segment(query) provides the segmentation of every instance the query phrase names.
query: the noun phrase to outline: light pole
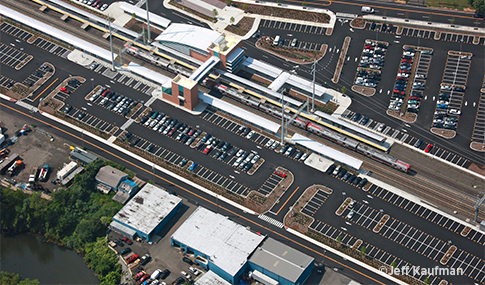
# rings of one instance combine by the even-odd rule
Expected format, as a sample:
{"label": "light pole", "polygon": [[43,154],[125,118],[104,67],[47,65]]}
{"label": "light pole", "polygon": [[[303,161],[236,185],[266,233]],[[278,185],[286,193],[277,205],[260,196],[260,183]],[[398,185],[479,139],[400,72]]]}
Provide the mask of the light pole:
{"label": "light pole", "polygon": [[343,196],[343,201],[345,201],[346,192],[342,192]]}
{"label": "light pole", "polygon": [[94,89],[94,78],[90,78],[92,85],[92,89]]}

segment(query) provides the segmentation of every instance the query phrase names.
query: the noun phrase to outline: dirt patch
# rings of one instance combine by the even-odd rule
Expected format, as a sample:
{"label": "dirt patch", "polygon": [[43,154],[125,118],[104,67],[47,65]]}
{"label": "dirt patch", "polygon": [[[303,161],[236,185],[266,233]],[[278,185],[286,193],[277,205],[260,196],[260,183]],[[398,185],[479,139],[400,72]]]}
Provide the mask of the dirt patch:
{"label": "dirt patch", "polygon": [[298,64],[312,63],[314,60],[318,60],[322,58],[326,51],[326,46],[325,49],[323,44],[320,51],[307,51],[301,50],[294,48],[289,48],[278,46],[273,45],[273,39],[269,37],[264,37],[256,42],[256,47],[292,62]]}
{"label": "dirt patch", "polygon": [[284,224],[289,227],[302,233],[306,234],[308,231],[308,226],[313,222],[314,218],[308,216],[302,213],[301,214],[301,210],[307,203],[315,194],[318,190],[322,190],[329,194],[330,194],[334,191],[322,185],[312,185],[306,189],[299,199],[292,208],[293,211],[287,214],[284,219]]}
{"label": "dirt patch", "polygon": [[431,130],[430,130],[432,133],[447,139],[451,139],[455,137],[456,135],[456,131],[447,129],[437,128],[431,128]]}
{"label": "dirt patch", "polygon": [[355,18],[350,22],[350,26],[355,29],[364,29],[365,27],[366,21],[364,19],[360,18]]}
{"label": "dirt patch", "polygon": [[481,175],[485,176],[485,169],[483,165],[478,165],[474,163],[472,163],[469,167],[468,169],[471,171],[475,172]]}
{"label": "dirt patch", "polygon": [[401,115],[400,111],[392,110],[389,109],[386,111],[387,115],[388,115],[403,121],[409,123],[414,123],[417,119],[417,114],[408,112],[403,113],[403,115]]}
{"label": "dirt patch", "polygon": [[337,66],[332,79],[331,79],[333,83],[338,83],[345,60],[348,49],[350,45],[351,37],[346,37],[344,40],[343,46],[338,60]]}
{"label": "dirt patch", "polygon": [[372,96],[375,94],[376,90],[375,88],[367,87],[359,85],[354,85],[351,87],[352,91],[353,91],[359,94],[370,97],[371,96]]}
{"label": "dirt patch", "polygon": [[264,213],[270,210],[278,199],[283,196],[292,184],[294,180],[293,174],[288,170],[282,167],[275,168],[283,172],[287,175],[269,195],[265,196],[260,193],[255,191],[251,191],[247,199],[241,204],[253,210],[258,213]]}
{"label": "dirt patch", "polygon": [[229,25],[224,29],[230,32],[231,32],[240,36],[244,36],[245,35],[249,32],[252,27],[254,22],[254,18],[250,17],[243,17],[238,23],[234,25]]}
{"label": "dirt patch", "polygon": [[[37,183],[51,191],[59,187],[50,183],[49,181],[55,179],[57,171],[62,168],[64,163],[69,163],[69,157],[70,149],[68,144],[58,138],[54,138],[51,142],[51,136],[41,129],[31,126],[32,130],[24,136],[20,136],[15,144],[8,146],[9,154],[18,153],[25,166],[15,176],[11,177],[7,175],[1,175],[1,177],[15,180],[19,182],[27,184],[31,167],[40,167],[46,164],[50,166],[49,179],[47,182],[39,182]],[[15,135],[15,132],[22,128],[26,122],[16,117],[10,115],[3,112],[0,117],[2,124],[4,134],[9,138]]]}
{"label": "dirt patch", "polygon": [[[131,20],[124,25],[124,27],[137,33],[142,33],[144,27],[145,35],[146,37],[147,35],[147,26],[145,23],[133,18]],[[150,29],[151,34],[151,38],[152,40],[162,33],[162,31],[158,29],[151,26]]]}
{"label": "dirt patch", "polygon": [[322,13],[318,13],[298,10],[273,7],[262,5],[249,4],[243,3],[233,2],[233,6],[234,6],[247,12],[250,13],[269,16],[285,18],[289,19],[300,20],[304,19],[306,21],[322,23],[330,23],[330,16],[326,14]]}

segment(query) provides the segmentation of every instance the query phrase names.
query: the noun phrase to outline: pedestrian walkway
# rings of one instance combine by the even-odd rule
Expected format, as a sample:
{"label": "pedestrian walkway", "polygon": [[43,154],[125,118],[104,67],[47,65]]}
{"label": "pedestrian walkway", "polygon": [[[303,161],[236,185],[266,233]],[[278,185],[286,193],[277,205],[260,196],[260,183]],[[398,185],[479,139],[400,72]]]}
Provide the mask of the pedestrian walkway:
{"label": "pedestrian walkway", "polygon": [[258,216],[258,218],[263,220],[278,227],[279,228],[283,228],[284,226],[284,224],[282,222],[278,221],[275,219],[270,217],[263,214],[262,214]]}

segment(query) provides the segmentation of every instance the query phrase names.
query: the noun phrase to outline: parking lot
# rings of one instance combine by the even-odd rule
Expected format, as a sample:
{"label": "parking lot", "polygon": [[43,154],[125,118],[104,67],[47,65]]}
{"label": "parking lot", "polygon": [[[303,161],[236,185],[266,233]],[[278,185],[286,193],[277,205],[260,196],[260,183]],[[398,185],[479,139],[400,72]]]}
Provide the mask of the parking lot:
{"label": "parking lot", "polygon": [[[427,208],[417,204],[409,200],[391,192],[384,189],[374,184],[370,187],[368,191],[369,195],[372,195],[390,203],[396,206],[414,214],[421,218],[425,219],[450,231],[456,234],[460,235],[462,231],[465,227],[464,225],[435,212]],[[468,235],[469,239],[481,245],[485,245],[485,239],[484,235],[472,229]]]}
{"label": "parking lot", "polygon": [[[443,241],[410,225],[391,217],[383,226],[379,233],[382,236],[400,245],[438,262],[442,259],[452,244],[452,241]],[[462,268],[465,274],[471,278],[481,282],[485,278],[485,274],[482,270],[485,266],[485,261],[465,251],[459,250],[460,253],[454,253],[448,264],[451,268]],[[379,222],[383,214],[376,210],[371,208],[364,204],[357,203],[354,209],[347,211],[353,211],[354,215],[351,219],[347,219],[371,231]]]}
{"label": "parking lot", "polygon": [[0,86],[7,88],[11,88],[16,82],[13,80],[3,75],[0,75]]}
{"label": "parking lot", "polygon": [[[402,36],[413,37],[424,39],[429,39],[434,40],[436,36],[436,32],[432,30],[403,26],[390,26],[393,28],[389,28],[390,25],[386,24],[378,23],[371,23],[367,22],[365,28],[367,30],[396,34],[398,37]],[[474,36],[470,35],[453,33],[454,32],[441,32],[439,40],[444,41],[460,43],[467,44],[473,44]],[[480,37],[479,45],[484,45],[484,37]]]}
{"label": "parking lot", "polygon": [[[117,72],[117,71],[113,72],[110,68],[100,63],[94,70],[96,72],[110,79],[111,79],[112,83],[118,82],[123,84],[140,92],[150,95],[155,88],[152,86],[136,79],[124,73]],[[89,66],[86,67],[89,68]]]}
{"label": "parking lot", "polygon": [[[405,130],[398,130],[379,122],[369,119],[369,122],[362,126],[365,128],[370,129],[383,134],[403,143],[413,146],[420,139],[408,134]],[[440,158],[464,168],[469,168],[471,161],[457,154],[444,149],[438,146],[432,142],[424,142],[416,149],[424,150],[428,143],[432,143],[433,147],[429,153],[436,157]],[[341,117],[348,121],[356,114],[348,109],[344,111]]]}
{"label": "parking lot", "polygon": [[21,40],[27,41],[28,40],[32,37],[32,34],[14,26],[9,24],[5,22],[0,25],[0,30],[5,33],[13,36]]}
{"label": "parking lot", "polygon": [[[351,248],[359,239],[347,233],[347,229],[343,227],[340,229],[327,224],[322,221],[316,220],[309,226],[309,228],[335,240],[340,236],[341,238],[341,243]],[[408,266],[410,269],[413,265],[408,262],[403,260],[396,256],[373,245],[363,241],[362,246],[366,247],[367,251],[367,256],[371,259],[375,259],[390,266],[393,261],[397,264],[396,268],[402,268]],[[425,276],[418,274],[413,275],[413,271],[408,274],[418,279],[423,280],[429,276]],[[434,282],[437,277],[435,276],[430,276],[429,279],[432,285]]]}
{"label": "parking lot", "polygon": [[13,46],[2,43],[0,43],[0,63],[10,67],[14,68],[29,56],[29,55],[13,47]]}
{"label": "parking lot", "polygon": [[471,54],[467,53],[460,55],[456,54],[457,52],[449,51],[442,79],[439,96],[436,107],[434,119],[432,125],[434,128],[456,129],[458,118],[461,112],[461,109],[471,63]]}
{"label": "parking lot", "polygon": [[375,88],[381,79],[381,75],[380,71],[384,65],[386,52],[388,44],[387,42],[383,42],[366,39],[364,45],[360,58],[358,66],[356,75],[354,80],[354,84],[368,87]]}
{"label": "parking lot", "polygon": [[[474,142],[485,144],[485,92],[481,92],[480,95],[474,126],[472,135],[471,139],[473,143]],[[485,90],[485,75],[483,81],[483,82],[481,90]]]}
{"label": "parking lot", "polygon": [[79,120],[84,123],[94,128],[104,132],[109,133],[112,131],[115,126],[110,123],[109,123],[86,112],[75,107],[71,107],[67,113],[66,111],[66,115],[75,119]]}
{"label": "parking lot", "polygon": [[[233,133],[235,133],[243,126],[235,122],[217,114],[209,111],[206,111],[200,115],[201,118],[214,124]],[[262,146],[263,146],[271,139],[258,132],[255,132],[253,136],[250,140]]]}
{"label": "parking lot", "polygon": [[[251,190],[250,188],[234,180],[234,177],[227,177],[208,168],[196,162],[197,163],[192,171],[196,175],[202,178],[218,185],[232,192],[245,197],[248,195]],[[163,158],[167,161],[173,164],[181,167],[186,167],[192,164],[189,159],[187,159],[174,152],[153,143],[145,139],[135,136],[130,139],[132,145],[144,151],[146,151],[158,157]],[[185,159],[186,161],[184,165],[180,166],[180,162]]]}
{"label": "parking lot", "polygon": [[258,190],[258,192],[266,196],[270,194],[278,185],[283,179],[283,178],[277,175],[273,172]]}
{"label": "parking lot", "polygon": [[321,190],[318,190],[314,195],[301,210],[301,212],[309,216],[313,217],[314,215],[327,200],[329,196],[330,195]]}
{"label": "parking lot", "polygon": [[41,38],[37,38],[34,42],[34,46],[35,45],[47,51],[60,57],[67,58],[67,57],[70,52],[70,50],[55,44],[51,42]]}
{"label": "parking lot", "polygon": [[266,28],[277,29],[281,30],[297,32],[314,34],[319,35],[324,35],[326,31],[326,29],[327,28],[308,25],[297,24],[295,23],[290,23],[263,19],[260,24],[260,27]]}

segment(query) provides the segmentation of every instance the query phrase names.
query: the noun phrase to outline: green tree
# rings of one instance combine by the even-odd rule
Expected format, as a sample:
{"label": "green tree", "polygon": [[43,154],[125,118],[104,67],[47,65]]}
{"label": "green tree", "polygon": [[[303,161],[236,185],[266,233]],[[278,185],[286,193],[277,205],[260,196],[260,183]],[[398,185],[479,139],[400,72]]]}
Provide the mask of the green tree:
{"label": "green tree", "polygon": [[337,238],[337,242],[340,243],[342,243],[343,238],[342,235],[339,235]]}
{"label": "green tree", "polygon": [[485,0],[468,0],[468,5],[474,9],[475,9],[476,13],[484,13],[485,11]]}
{"label": "green tree", "polygon": [[394,260],[391,264],[392,267],[395,268],[397,267],[397,264]]}
{"label": "green tree", "polygon": [[341,89],[341,93],[345,94],[347,91],[347,89],[344,85]]}
{"label": "green tree", "polygon": [[363,245],[360,249],[360,252],[364,255],[366,255],[368,251],[366,247],[364,246]]}
{"label": "green tree", "polygon": [[283,1],[281,0],[277,0],[277,3],[281,3]]}
{"label": "green tree", "polygon": [[302,1],[302,6],[306,7],[308,4],[308,3],[304,1],[303,3]]}
{"label": "green tree", "polygon": [[233,17],[230,18],[230,23],[233,24],[234,24],[235,20],[235,18]]}
{"label": "green tree", "polygon": [[232,4],[232,0],[225,0],[225,2],[227,5],[231,5]]}
{"label": "green tree", "polygon": [[431,283],[428,277],[426,277],[423,282],[426,284],[430,284]]}
{"label": "green tree", "polygon": [[132,13],[132,19],[136,19],[136,13]]}
{"label": "green tree", "polygon": [[5,285],[37,285],[41,283],[36,279],[32,280],[27,278],[28,279],[22,279],[22,277],[18,274],[2,271],[0,273],[0,284]]}
{"label": "green tree", "polygon": [[247,3],[245,3],[242,5],[242,9],[245,11],[248,11],[248,7]]}
{"label": "green tree", "polygon": [[218,16],[218,12],[214,7],[213,11],[214,17],[217,17]]}

